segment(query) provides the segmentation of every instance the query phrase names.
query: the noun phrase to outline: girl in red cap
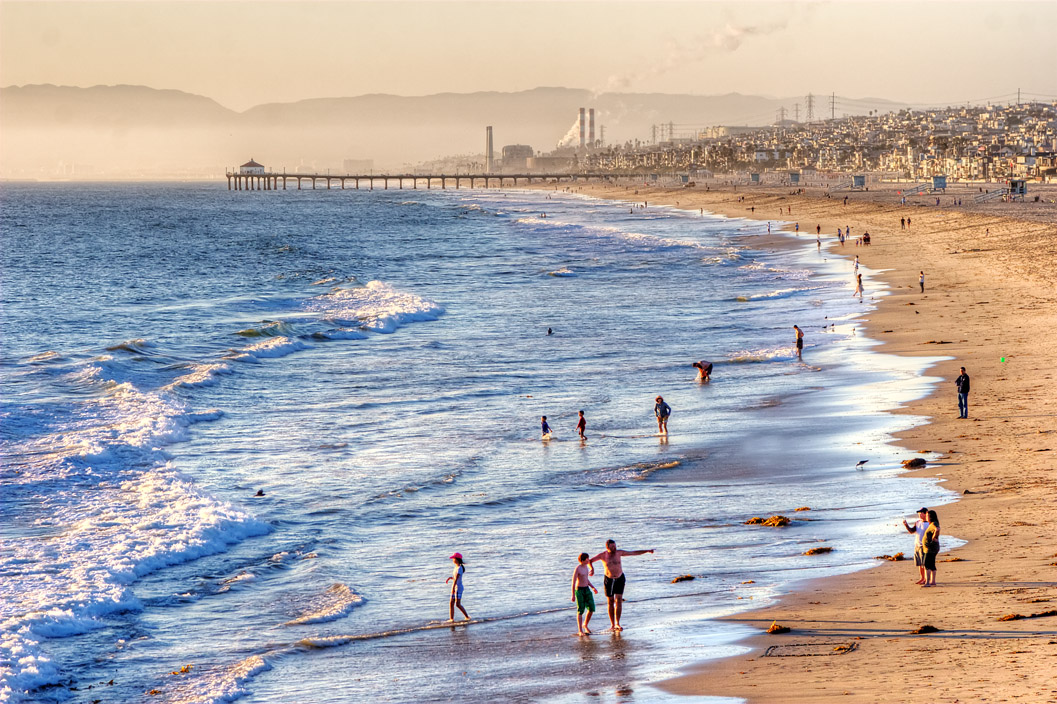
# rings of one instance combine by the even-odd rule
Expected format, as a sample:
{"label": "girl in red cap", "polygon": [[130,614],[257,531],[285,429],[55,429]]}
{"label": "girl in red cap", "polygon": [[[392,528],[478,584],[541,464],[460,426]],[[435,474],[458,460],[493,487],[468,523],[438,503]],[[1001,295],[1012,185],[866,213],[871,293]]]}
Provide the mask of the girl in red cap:
{"label": "girl in red cap", "polygon": [[449,607],[449,622],[455,622],[454,614],[457,607],[467,621],[471,618],[461,604],[461,599],[463,592],[463,575],[465,571],[464,561],[461,553],[456,552],[449,557],[453,561],[454,567],[452,577],[447,578],[446,582],[452,582],[452,586]]}

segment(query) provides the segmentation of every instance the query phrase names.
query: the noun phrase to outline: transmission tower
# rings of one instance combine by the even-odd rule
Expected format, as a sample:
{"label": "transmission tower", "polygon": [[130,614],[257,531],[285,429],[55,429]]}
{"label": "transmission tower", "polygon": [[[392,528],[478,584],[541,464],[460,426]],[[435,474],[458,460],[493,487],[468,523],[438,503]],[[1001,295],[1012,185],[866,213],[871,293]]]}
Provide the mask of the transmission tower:
{"label": "transmission tower", "polygon": [[674,123],[669,121],[668,128],[668,140],[673,142],[674,138]]}
{"label": "transmission tower", "polygon": [[652,143],[655,144],[657,143],[657,126],[658,125],[654,124],[651,129],[652,129]]}
{"label": "transmission tower", "polygon": [[806,96],[806,119],[809,123],[813,120],[814,114],[814,97],[811,93]]}
{"label": "transmission tower", "polygon": [[831,120],[835,119],[835,93],[831,93],[830,108],[831,106]]}
{"label": "transmission tower", "polygon": [[604,125],[600,125],[600,146],[605,146],[605,127]]}
{"label": "transmission tower", "polygon": [[777,117],[776,121],[779,126],[785,121],[786,115],[786,108],[782,105],[777,111],[776,115]]}
{"label": "transmission tower", "polygon": [[799,102],[794,105],[794,120],[799,123],[799,118],[800,106]]}

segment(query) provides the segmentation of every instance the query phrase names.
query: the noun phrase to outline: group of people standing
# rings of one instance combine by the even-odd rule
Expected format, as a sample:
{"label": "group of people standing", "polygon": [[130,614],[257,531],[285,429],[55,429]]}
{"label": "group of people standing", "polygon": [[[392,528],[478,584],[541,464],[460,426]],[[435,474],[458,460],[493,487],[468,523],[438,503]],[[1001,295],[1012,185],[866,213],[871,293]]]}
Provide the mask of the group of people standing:
{"label": "group of people standing", "polygon": [[920,577],[916,584],[926,587],[936,586],[936,560],[940,547],[940,525],[936,511],[923,507],[918,510],[916,524],[910,525],[904,518],[903,526],[910,533],[915,534],[915,549],[914,556],[915,564],[919,569]]}
{"label": "group of people standing", "polygon": [[[589,580],[595,574],[594,563],[601,561],[604,566],[603,584],[612,633],[624,630],[620,623],[626,578],[622,565],[622,557],[653,553],[654,549],[632,550],[619,550],[613,538],[605,542],[605,550],[591,558],[586,552],[580,554],[572,576],[572,600],[576,605],[577,635],[582,636],[593,634],[588,625],[596,609],[593,593],[597,594],[598,590]],[[448,558],[453,562],[453,574],[445,580],[452,583],[449,604],[449,622],[454,623],[457,608],[466,620],[471,619],[461,602],[464,590],[465,561],[461,553],[456,552]]]}
{"label": "group of people standing", "polygon": [[[665,402],[662,396],[658,395],[655,399],[655,405],[654,409],[659,435],[668,435],[667,423],[672,411],[671,406]],[[710,381],[714,364],[706,360],[701,360],[691,364],[698,370],[697,380],[703,382]],[[586,440],[586,420],[584,410],[579,410],[576,428],[580,440]],[[547,416],[543,415],[541,419],[541,438],[546,441],[553,439],[553,430],[549,424]]]}

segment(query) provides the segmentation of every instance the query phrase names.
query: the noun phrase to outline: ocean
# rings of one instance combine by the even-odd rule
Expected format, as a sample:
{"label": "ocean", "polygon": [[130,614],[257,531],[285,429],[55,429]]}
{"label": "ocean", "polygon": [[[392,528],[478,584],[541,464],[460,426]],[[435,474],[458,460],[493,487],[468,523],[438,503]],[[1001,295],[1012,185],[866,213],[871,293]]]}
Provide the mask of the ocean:
{"label": "ocean", "polygon": [[[806,579],[863,569],[881,554],[913,550],[898,519],[952,498],[939,482],[903,477],[890,435],[924,420],[890,411],[931,391],[930,359],[887,356],[863,333],[858,321],[885,292],[866,269],[867,302],[852,297],[852,265],[806,236],[777,247],[763,223],[669,208],[591,199],[563,190],[384,190],[230,192],[221,184],[62,184],[0,186],[2,349],[0,353],[0,702],[659,701],[666,697],[650,685],[695,661],[737,652],[746,628],[714,618],[763,605]],[[577,638],[569,585],[579,552],[600,553],[609,537],[624,549],[656,552],[623,560],[628,581],[622,633]],[[466,559],[464,604],[473,622],[448,627],[449,555],[458,550]],[[653,411],[657,394],[673,407],[668,438],[658,436]],[[746,525],[746,519],[776,514],[795,518],[785,529]],[[699,383],[691,362],[713,361],[713,381]],[[803,361],[793,350],[793,323],[807,333]],[[555,437],[540,441],[540,415],[547,415]],[[604,596],[591,626],[608,627]],[[579,410],[587,420],[586,442],[576,439]]]}

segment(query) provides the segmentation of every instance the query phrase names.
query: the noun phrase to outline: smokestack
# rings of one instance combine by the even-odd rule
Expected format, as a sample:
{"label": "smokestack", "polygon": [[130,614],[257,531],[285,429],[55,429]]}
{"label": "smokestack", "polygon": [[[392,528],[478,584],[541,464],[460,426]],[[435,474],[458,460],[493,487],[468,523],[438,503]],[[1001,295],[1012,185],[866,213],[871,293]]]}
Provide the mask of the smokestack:
{"label": "smokestack", "polygon": [[595,108],[589,108],[588,133],[588,144],[592,146],[595,144]]}
{"label": "smokestack", "polygon": [[579,110],[579,146],[581,149],[585,147],[585,131],[586,125],[585,114],[586,110],[582,106]]}
{"label": "smokestack", "polygon": [[494,164],[493,135],[493,130],[492,126],[486,126],[486,133],[485,158],[485,173],[492,173]]}

